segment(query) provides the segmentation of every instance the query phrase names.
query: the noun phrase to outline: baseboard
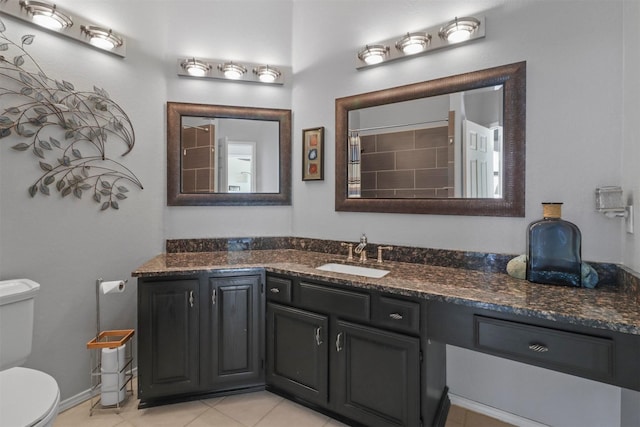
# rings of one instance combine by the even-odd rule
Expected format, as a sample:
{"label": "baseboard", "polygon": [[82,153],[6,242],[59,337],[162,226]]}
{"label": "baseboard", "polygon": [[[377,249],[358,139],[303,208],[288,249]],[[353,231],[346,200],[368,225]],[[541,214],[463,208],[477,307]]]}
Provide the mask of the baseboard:
{"label": "baseboard", "polygon": [[537,422],[490,406],[450,393],[448,394],[452,404],[499,420],[508,423],[521,427],[549,427],[548,425]]}
{"label": "baseboard", "polygon": [[[91,398],[91,388],[81,392],[75,395],[61,401],[59,405],[59,412],[62,412],[75,406],[82,403]],[[137,375],[137,368],[132,369],[135,378]]]}

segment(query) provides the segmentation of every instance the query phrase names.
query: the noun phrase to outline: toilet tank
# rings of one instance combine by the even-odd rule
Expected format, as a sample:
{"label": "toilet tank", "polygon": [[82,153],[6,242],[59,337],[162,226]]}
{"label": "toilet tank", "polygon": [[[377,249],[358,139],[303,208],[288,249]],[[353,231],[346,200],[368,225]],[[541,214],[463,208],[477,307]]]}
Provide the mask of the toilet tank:
{"label": "toilet tank", "polygon": [[31,352],[33,330],[34,308],[34,297],[41,287],[37,282],[27,279],[0,280],[0,370],[6,369],[23,364]]}

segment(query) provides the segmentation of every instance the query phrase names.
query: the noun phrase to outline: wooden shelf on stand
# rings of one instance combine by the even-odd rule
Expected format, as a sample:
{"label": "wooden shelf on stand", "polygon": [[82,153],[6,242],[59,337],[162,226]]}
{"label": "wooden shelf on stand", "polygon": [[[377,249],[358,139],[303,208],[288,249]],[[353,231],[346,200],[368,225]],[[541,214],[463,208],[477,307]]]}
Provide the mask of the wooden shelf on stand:
{"label": "wooden shelf on stand", "polygon": [[[108,330],[99,332],[98,335],[87,343],[87,347],[90,351],[91,367],[90,378],[91,376],[91,386],[90,393],[91,397],[90,410],[92,416],[95,409],[115,409],[119,412],[123,403],[127,400],[129,396],[134,394],[132,381],[133,377],[133,356],[131,343],[130,341],[134,333],[134,329],[126,329],[122,330]],[[118,393],[125,389],[125,397],[123,401],[116,400],[115,404],[106,406],[101,404],[101,396],[102,374],[116,374],[120,379],[120,374],[124,374],[124,381],[117,380],[116,389],[111,392]],[[123,366],[118,366],[118,371],[114,372],[102,372],[102,350],[118,348],[125,345],[125,360]]]}

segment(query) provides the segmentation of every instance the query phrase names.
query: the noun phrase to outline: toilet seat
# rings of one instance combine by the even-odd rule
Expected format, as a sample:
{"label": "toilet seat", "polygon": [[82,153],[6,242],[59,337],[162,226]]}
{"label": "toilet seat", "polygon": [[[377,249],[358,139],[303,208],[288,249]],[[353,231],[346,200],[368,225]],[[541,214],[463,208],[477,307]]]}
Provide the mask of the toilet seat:
{"label": "toilet seat", "polygon": [[60,397],[58,385],[54,378],[44,372],[22,367],[14,367],[0,372],[0,426],[7,427],[47,426],[57,415]]}

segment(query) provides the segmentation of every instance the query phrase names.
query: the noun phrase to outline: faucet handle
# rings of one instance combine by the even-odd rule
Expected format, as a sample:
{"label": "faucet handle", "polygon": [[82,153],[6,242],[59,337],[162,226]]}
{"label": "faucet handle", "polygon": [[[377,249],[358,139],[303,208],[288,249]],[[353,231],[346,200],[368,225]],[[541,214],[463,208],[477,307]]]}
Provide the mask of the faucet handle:
{"label": "faucet handle", "polygon": [[349,261],[353,260],[353,243],[346,243],[344,242],[340,244],[343,247],[348,247],[348,253],[347,260]]}
{"label": "faucet handle", "polygon": [[394,248],[391,246],[378,246],[378,252],[377,261],[378,263],[382,263],[383,262],[382,258],[382,254],[383,250],[391,250]]}

